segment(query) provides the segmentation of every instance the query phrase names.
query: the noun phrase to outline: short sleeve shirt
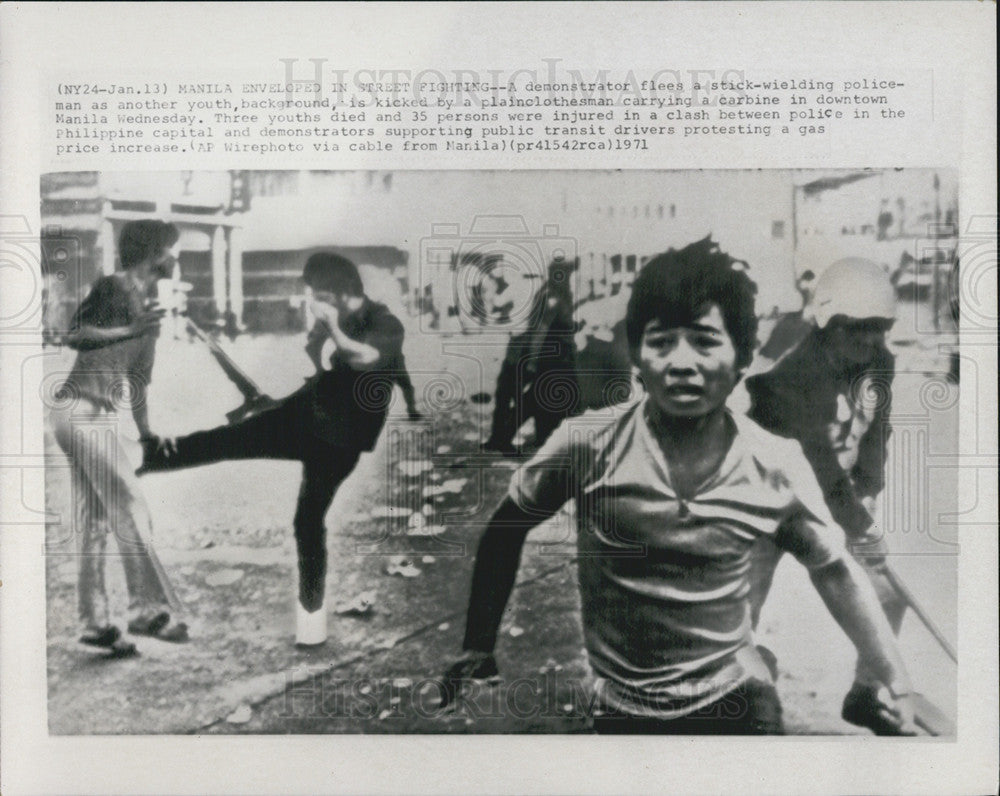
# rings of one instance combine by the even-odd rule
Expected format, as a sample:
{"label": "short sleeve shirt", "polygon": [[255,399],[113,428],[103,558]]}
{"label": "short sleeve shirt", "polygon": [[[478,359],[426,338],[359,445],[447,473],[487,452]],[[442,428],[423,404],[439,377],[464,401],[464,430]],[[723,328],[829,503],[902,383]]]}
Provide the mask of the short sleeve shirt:
{"label": "short sleeve shirt", "polygon": [[514,475],[508,495],[525,510],[553,511],[572,497],[576,500],[580,584],[585,641],[593,670],[601,679],[603,701],[620,711],[666,718],[680,717],[716,700],[761,671],[752,642],[748,596],[751,549],[758,538],[768,535],[809,567],[825,566],[844,554],[843,535],[828,513],[820,490],[797,444],[767,433],[747,419],[726,415],[735,428],[733,443],[720,469],[689,499],[681,500],[673,489],[663,452],[643,416],[644,400],[626,408],[616,407],[617,416],[608,422],[592,412],[564,422],[532,460]]}
{"label": "short sleeve shirt", "polygon": [[[59,395],[82,397],[110,411],[129,403],[136,381],[140,381],[147,385],[151,382],[157,334],[150,332],[139,337],[130,338],[97,348],[78,351],[73,369],[60,389]],[[103,328],[116,328],[128,326],[138,318],[144,310],[146,295],[118,276],[103,276],[95,282],[90,292],[79,307],[71,323],[71,328],[75,330],[83,326]]]}
{"label": "short sleeve shirt", "polygon": [[292,397],[297,400],[304,400],[307,426],[311,433],[330,444],[364,450],[373,449],[384,423],[392,397],[393,385],[402,371],[402,347],[404,332],[401,322],[382,304],[366,300],[360,309],[340,322],[342,331],[354,340],[367,344],[378,350],[380,359],[371,367],[364,370],[357,370],[341,359],[336,350],[331,357],[331,369],[323,373],[301,393]]}

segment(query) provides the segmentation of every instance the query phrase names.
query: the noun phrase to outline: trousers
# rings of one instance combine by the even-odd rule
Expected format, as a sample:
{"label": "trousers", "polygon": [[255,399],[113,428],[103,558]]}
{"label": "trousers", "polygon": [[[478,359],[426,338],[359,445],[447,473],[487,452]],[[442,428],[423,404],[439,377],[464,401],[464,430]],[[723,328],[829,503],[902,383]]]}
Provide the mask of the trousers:
{"label": "trousers", "polygon": [[751,678],[720,699],[689,715],[674,719],[637,716],[613,711],[593,718],[594,731],[600,734],[623,735],[652,734],[688,735],[784,735],[781,704],[774,684]]}
{"label": "trousers", "polygon": [[237,423],[179,437],[175,440],[177,452],[165,457],[147,458],[146,465],[155,470],[178,469],[237,459],[272,459],[295,460],[303,463],[302,477],[293,524],[297,550],[299,581],[299,600],[304,608],[315,612],[323,603],[327,565],[325,517],[339,486],[352,471],[362,452],[357,448],[330,444],[310,434],[302,424],[302,413],[308,409],[298,401],[287,402]]}
{"label": "trousers", "polygon": [[79,543],[76,551],[79,556],[78,597],[79,618],[86,628],[97,629],[105,627],[111,622],[105,579],[108,536],[114,536],[124,570],[131,614],[136,618],[157,613],[169,607],[179,611],[180,605],[153,549],[151,517],[130,463],[118,438],[119,422],[116,413],[106,411],[85,399],[81,399],[72,406],[53,408],[49,418],[55,439],[68,458],[71,469],[74,511],[73,534]]}

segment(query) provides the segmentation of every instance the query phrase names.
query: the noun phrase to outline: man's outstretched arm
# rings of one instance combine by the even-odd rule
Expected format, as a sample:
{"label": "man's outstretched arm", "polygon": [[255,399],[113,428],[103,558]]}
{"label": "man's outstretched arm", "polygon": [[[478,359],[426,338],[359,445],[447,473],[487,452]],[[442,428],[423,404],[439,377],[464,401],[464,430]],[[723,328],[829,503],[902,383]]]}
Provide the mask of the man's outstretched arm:
{"label": "man's outstretched arm", "polygon": [[497,675],[497,669],[493,654],[500,623],[514,585],[522,551],[528,532],[553,513],[523,510],[510,497],[506,497],[497,508],[479,542],[473,572],[463,647],[465,654],[444,674],[444,690],[440,708],[455,700],[464,680]]}
{"label": "man's outstretched arm", "polygon": [[528,532],[546,518],[536,513],[528,513],[507,496],[499,505],[479,542],[473,574],[463,646],[465,650],[489,653],[493,651],[501,619],[514,584],[522,550]]}
{"label": "man's outstretched arm", "polygon": [[827,526],[807,522],[797,522],[782,528],[776,541],[810,567],[810,578],[830,613],[852,641],[867,669],[875,673],[887,694],[883,699],[882,711],[887,722],[895,726],[899,735],[919,734],[914,719],[914,702],[911,684],[890,626],[868,577],[858,563],[841,547],[838,554],[822,539]]}
{"label": "man's outstretched arm", "polygon": [[894,635],[867,575],[853,557],[845,556],[830,564],[810,572],[811,579],[830,612],[857,648],[860,657],[889,689],[894,698],[910,693],[912,689],[908,674],[901,658]]}

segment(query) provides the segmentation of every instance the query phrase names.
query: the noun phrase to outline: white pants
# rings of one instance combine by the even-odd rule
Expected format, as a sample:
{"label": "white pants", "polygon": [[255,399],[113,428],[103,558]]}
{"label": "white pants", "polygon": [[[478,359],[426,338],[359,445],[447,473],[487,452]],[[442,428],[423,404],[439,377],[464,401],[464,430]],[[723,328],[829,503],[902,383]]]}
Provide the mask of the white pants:
{"label": "white pants", "polygon": [[79,570],[78,589],[80,619],[87,628],[102,628],[110,623],[105,577],[108,535],[114,535],[124,569],[132,619],[148,616],[171,607],[179,609],[178,602],[151,545],[152,524],[147,506],[140,492],[134,470],[118,440],[118,417],[81,398],[70,406],[54,408],[50,414],[53,434],[69,460],[72,472],[74,515],[71,519],[73,535],[78,541]]}

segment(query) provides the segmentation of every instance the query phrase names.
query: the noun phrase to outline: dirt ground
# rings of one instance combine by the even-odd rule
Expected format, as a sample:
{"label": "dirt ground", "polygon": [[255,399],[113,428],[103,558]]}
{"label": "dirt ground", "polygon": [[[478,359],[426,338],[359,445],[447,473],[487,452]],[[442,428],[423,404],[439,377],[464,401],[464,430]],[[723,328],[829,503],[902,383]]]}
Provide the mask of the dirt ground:
{"label": "dirt ground", "polygon": [[[364,456],[328,515],[330,637],[325,647],[305,652],[294,647],[295,553],[289,525],[298,488],[299,464],[263,461],[229,463],[143,478],[142,485],[154,519],[156,547],[186,608],[193,639],[183,646],[136,638],[141,655],[129,660],[108,660],[78,644],[75,599],[76,566],[68,469],[56,465],[47,472],[49,510],[62,518],[48,527],[47,587],[49,724],[52,734],[587,732],[588,668],[582,645],[571,517],[562,513],[530,536],[496,653],[504,681],[468,695],[458,710],[438,717],[436,677],[459,655],[471,566],[476,542],[490,511],[507,487],[514,463],[477,453],[487,433],[492,406],[475,406],[467,396],[492,388],[504,341],[469,337],[427,337],[413,321],[408,334],[407,357],[428,421],[406,422],[399,393],[376,451]],[[949,464],[957,442],[957,387],[941,378],[948,364],[939,339],[908,333],[904,324],[894,340],[898,371],[894,395],[894,444],[883,516],[894,564],[950,639],[956,639],[957,469]],[[800,734],[864,734],[839,718],[839,706],[853,675],[853,650],[823,607],[800,567],[787,560],[781,564],[758,636],[779,657],[779,687],[789,732]],[[240,397],[202,347],[163,331],[150,399],[152,424],[163,435],[218,425]],[[225,343],[232,354],[275,397],[293,391],[310,371],[301,336],[261,335]],[[956,669],[911,613],[900,638],[915,684],[954,718]],[[122,617],[125,600],[120,565],[109,560],[113,605]],[[360,615],[339,612],[360,595],[372,606]],[[52,357],[55,370],[71,362],[65,354]],[[122,434],[136,436],[130,421],[122,420]]]}

